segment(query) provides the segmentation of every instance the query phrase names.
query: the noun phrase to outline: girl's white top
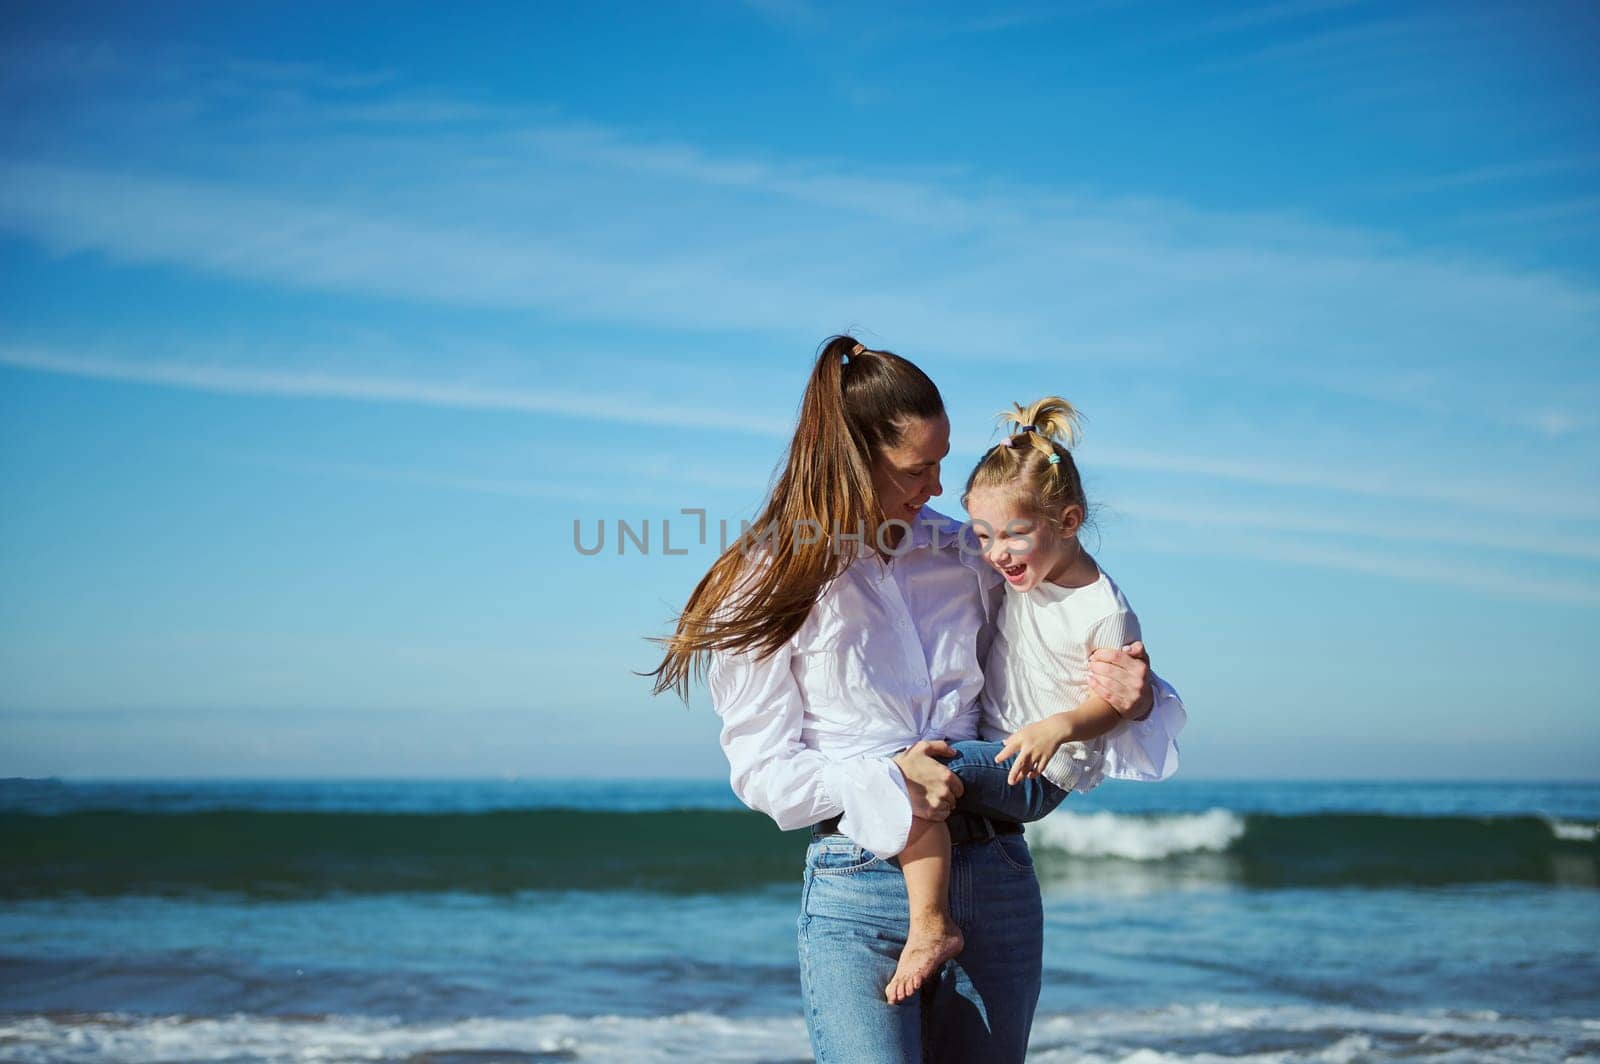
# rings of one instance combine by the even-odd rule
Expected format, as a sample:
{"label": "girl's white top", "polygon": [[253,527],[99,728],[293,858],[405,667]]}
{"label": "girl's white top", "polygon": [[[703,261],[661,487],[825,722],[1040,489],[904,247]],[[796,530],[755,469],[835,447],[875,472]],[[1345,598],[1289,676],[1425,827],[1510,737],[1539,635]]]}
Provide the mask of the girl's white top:
{"label": "girl's white top", "polygon": [[[913,819],[906,784],[892,756],[921,739],[976,739],[984,677],[979,664],[987,653],[1001,599],[1003,578],[984,562],[962,525],[924,506],[897,556],[884,561],[863,543],[844,572],[824,589],[804,624],[783,648],[759,661],[752,652],[712,654],[708,678],[711,700],[722,721],[721,743],[730,763],[732,789],[745,805],[768,814],[786,831],[842,814],[840,830],[877,856],[893,856],[903,848]],[[1152,676],[1156,703],[1146,720],[1123,728],[1107,744],[1120,754],[1114,765],[1177,765],[1172,739],[1186,718],[1182,704],[1172,687]]]}
{"label": "girl's white top", "polygon": [[[1116,583],[1102,570],[1096,580],[1082,587],[1069,588],[1046,582],[1025,593],[1006,588],[993,639],[987,653],[979,732],[981,738],[1001,740],[1023,727],[1080,704],[1092,692],[1088,682],[1090,655],[1098,648],[1116,648],[1141,639],[1139,621]],[[1107,777],[1144,780],[1164,780],[1177,770],[1178,756],[1175,737],[1186,721],[1181,705],[1160,720],[1161,734],[1156,734],[1155,713],[1142,722],[1124,722],[1098,739],[1063,744],[1042,771],[1045,778],[1065,790],[1089,791]],[[1122,737],[1143,730],[1149,737],[1149,742],[1121,742]]]}

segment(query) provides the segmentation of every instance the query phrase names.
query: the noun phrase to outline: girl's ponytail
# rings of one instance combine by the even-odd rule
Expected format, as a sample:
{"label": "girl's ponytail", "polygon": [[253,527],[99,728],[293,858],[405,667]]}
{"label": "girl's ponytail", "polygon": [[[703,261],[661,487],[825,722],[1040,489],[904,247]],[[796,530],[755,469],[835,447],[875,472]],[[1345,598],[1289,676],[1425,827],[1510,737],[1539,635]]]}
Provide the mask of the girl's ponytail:
{"label": "girl's ponytail", "polygon": [[1079,505],[1087,519],[1088,505],[1071,449],[1081,437],[1082,414],[1068,401],[1056,396],[1047,396],[1024,406],[1017,403],[997,417],[1000,425],[1007,430],[1008,436],[984,455],[969,477],[963,495],[963,504],[973,491],[980,488],[1000,488],[1016,493],[1036,516],[1054,522],[1072,505]]}

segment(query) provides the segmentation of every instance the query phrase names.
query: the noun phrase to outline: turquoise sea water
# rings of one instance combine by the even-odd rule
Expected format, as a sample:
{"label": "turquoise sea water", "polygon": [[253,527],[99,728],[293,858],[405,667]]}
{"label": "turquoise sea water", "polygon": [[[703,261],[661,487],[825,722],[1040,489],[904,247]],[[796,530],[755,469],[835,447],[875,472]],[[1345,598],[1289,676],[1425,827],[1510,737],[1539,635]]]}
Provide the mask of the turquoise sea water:
{"label": "turquoise sea water", "polygon": [[[739,806],[721,782],[386,781],[10,782],[0,788],[0,1060],[257,1061],[804,1060],[810,1056],[799,1014],[793,939],[804,833],[785,834]],[[1076,1061],[1600,1060],[1600,850],[1600,786],[1589,784],[1174,783],[1103,786],[1028,829],[1046,900],[1045,981],[1030,1059]]]}

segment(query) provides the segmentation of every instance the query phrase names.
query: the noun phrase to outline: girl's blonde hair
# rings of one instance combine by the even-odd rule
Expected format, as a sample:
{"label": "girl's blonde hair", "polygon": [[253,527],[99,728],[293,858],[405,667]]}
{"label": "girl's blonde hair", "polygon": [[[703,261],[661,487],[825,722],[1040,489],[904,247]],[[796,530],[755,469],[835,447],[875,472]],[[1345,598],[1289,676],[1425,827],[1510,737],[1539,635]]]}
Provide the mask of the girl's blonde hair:
{"label": "girl's blonde hair", "polygon": [[838,576],[857,553],[843,548],[865,532],[868,542],[884,517],[871,480],[873,459],[901,443],[906,428],[917,420],[942,417],[945,405],[934,383],[913,363],[888,351],[869,349],[846,334],[826,339],[810,374],[783,470],[751,531],[768,538],[769,549],[753,558],[748,535],[725,550],[692,592],[670,636],[654,641],[665,649],[662,660],[648,675],[654,677],[654,694],[672,690],[686,701],[692,679],[704,673],[711,653],[752,651],[761,659],[784,645],[804,623],[825,585]]}
{"label": "girl's blonde hair", "polygon": [[989,450],[980,460],[968,478],[962,497],[963,506],[975,489],[996,489],[1008,492],[1037,518],[1058,524],[1067,507],[1078,505],[1087,520],[1088,508],[1081,477],[1070,450],[1081,436],[1081,415],[1067,400],[1049,395],[1024,407],[1017,404],[997,418],[1009,436]]}

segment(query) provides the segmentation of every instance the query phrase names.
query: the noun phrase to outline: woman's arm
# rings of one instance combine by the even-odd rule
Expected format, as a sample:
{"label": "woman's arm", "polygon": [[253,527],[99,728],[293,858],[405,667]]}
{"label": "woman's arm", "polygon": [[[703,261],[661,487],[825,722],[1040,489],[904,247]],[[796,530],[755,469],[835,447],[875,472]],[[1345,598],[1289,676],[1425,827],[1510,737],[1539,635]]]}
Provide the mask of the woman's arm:
{"label": "woman's arm", "polygon": [[964,792],[964,785],[958,776],[944,765],[943,760],[957,756],[957,751],[946,742],[935,740],[919,742],[894,757],[894,762],[904,777],[914,816],[921,819],[939,821],[947,819],[957,800]]}
{"label": "woman's arm", "polygon": [[1149,658],[1144,644],[1136,638],[1126,646],[1119,644],[1093,650],[1090,659],[1089,683],[1094,692],[1108,701],[1122,717],[1136,721],[1146,719],[1154,704],[1154,689],[1150,681]]}
{"label": "woman's arm", "polygon": [[1177,737],[1186,725],[1187,714],[1182,700],[1171,686],[1153,673],[1149,673],[1151,709],[1143,719],[1128,722],[1108,735],[1103,766],[1105,777],[1153,782],[1169,779],[1179,768]]}
{"label": "woman's arm", "polygon": [[[786,646],[758,661],[753,653],[713,653],[707,682],[714,708],[722,720],[721,743],[730,765],[730,781],[735,794],[749,807],[771,816],[782,830],[793,830],[842,814],[840,830],[871,852],[885,857],[898,853],[906,842],[915,806],[936,807],[945,801],[928,766],[927,744],[919,744],[902,754],[907,769],[889,757],[858,757],[833,761],[803,742],[804,698],[791,671]],[[938,770],[955,779],[939,765]]]}

